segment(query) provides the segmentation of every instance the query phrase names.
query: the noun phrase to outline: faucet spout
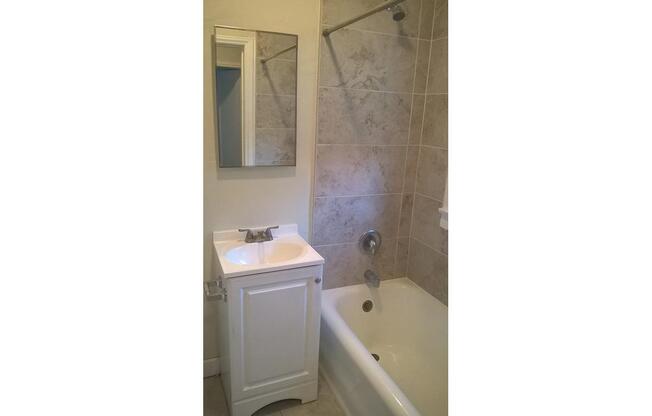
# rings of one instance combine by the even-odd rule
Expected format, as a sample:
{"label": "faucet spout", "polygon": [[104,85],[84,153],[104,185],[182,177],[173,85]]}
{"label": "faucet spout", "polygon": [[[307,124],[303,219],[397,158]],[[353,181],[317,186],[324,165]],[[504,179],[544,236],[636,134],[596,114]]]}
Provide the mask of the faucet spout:
{"label": "faucet spout", "polygon": [[271,230],[280,228],[277,224],[276,226],[267,227],[263,230],[255,230],[243,228],[237,230],[240,232],[246,232],[245,243],[254,243],[272,241],[273,239],[273,235]]}
{"label": "faucet spout", "polygon": [[364,273],[365,282],[369,285],[377,289],[380,285],[380,279],[377,273],[373,271],[368,269]]}

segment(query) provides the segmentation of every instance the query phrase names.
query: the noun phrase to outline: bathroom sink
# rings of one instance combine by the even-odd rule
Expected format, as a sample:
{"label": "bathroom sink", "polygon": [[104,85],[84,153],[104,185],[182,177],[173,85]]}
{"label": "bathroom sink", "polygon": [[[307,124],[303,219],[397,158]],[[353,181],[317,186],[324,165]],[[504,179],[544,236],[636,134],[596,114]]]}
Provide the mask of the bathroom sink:
{"label": "bathroom sink", "polygon": [[268,263],[276,263],[291,260],[300,256],[305,250],[306,246],[292,242],[270,241],[259,243],[244,243],[241,245],[230,249],[225,252],[224,257],[235,264],[248,265],[256,265]]}
{"label": "bathroom sink", "polygon": [[247,243],[244,241],[245,233],[234,230],[221,231],[213,233],[213,241],[219,274],[225,278],[235,277],[279,270],[310,266],[324,263],[324,259],[299,235],[296,224],[282,225],[273,231],[273,237],[272,241]]}

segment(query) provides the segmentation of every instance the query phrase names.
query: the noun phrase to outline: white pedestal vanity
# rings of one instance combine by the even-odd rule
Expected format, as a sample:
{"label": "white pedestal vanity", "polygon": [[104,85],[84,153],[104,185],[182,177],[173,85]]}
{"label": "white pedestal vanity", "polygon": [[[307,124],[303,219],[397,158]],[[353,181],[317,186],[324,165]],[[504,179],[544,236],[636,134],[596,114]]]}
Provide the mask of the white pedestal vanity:
{"label": "white pedestal vanity", "polygon": [[221,297],[219,304],[219,328],[221,377],[231,416],[248,416],[267,404],[284,399],[300,399],[303,403],[317,399],[318,359],[322,273],[324,259],[304,240],[298,235],[296,225],[284,225],[277,229],[255,234],[248,232],[247,239],[273,237],[272,241],[244,242],[244,233],[236,231],[214,232],[214,267]]}

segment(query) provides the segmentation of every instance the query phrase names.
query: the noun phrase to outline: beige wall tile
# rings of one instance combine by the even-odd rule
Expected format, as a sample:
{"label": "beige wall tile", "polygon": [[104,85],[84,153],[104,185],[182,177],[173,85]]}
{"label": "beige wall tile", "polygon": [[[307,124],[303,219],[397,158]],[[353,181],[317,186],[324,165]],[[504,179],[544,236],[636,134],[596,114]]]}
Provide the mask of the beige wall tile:
{"label": "beige wall tile", "polygon": [[418,145],[420,142],[422,131],[422,126],[424,111],[425,95],[413,94],[409,138],[409,144],[413,144]]}
{"label": "beige wall tile", "polygon": [[447,151],[442,149],[433,148],[422,146],[420,150],[419,162],[417,167],[416,184],[415,188],[416,192],[423,194],[432,198],[440,200],[443,198],[447,174]]}
{"label": "beige wall tile", "polygon": [[315,196],[364,195],[386,193],[400,193],[402,189],[402,177],[407,146],[360,146],[338,145],[317,145],[315,181]]}
{"label": "beige wall tile", "polygon": [[408,267],[408,277],[417,284],[445,304],[448,302],[448,260],[446,256],[431,249],[414,239],[410,239],[410,243]]}
{"label": "beige wall tile", "polygon": [[431,39],[433,26],[433,15],[435,8],[435,4],[436,0],[422,0],[422,6],[420,20],[419,38],[424,39]]}
{"label": "beige wall tile", "polygon": [[447,237],[443,232],[444,230],[440,226],[440,216],[438,210],[441,206],[440,202],[423,196],[419,194],[415,194],[414,199],[414,206],[411,231],[409,235],[419,240],[423,243],[439,251],[443,251],[441,250]]}
{"label": "beige wall tile", "polygon": [[435,18],[432,36],[433,39],[442,38],[448,36],[448,0],[435,0],[436,2]]}
{"label": "beige wall tile", "polygon": [[384,239],[390,240],[395,238],[398,230],[398,221],[401,198],[400,194],[388,195],[332,198],[328,197],[321,197],[315,198],[314,205],[313,229],[312,244],[317,245],[351,242],[357,242],[361,234],[370,229],[375,229],[379,231]]}
{"label": "beige wall tile", "polygon": [[431,42],[431,54],[429,67],[428,84],[427,93],[448,93],[448,43],[447,39],[436,40]]}
{"label": "beige wall tile", "polygon": [[342,89],[343,88],[320,88],[319,97],[318,143],[349,143],[372,144],[390,144],[395,145],[407,143],[410,120],[411,94],[404,94]]}
{"label": "beige wall tile", "polygon": [[398,278],[407,276],[407,269],[409,250],[409,238],[399,238],[397,241],[395,270],[394,275]]}
{"label": "beige wall tile", "polygon": [[426,100],[426,107],[423,124],[423,131],[421,144],[448,148],[448,94],[438,94],[436,95],[427,95]]}
{"label": "beige wall tile", "polygon": [[295,129],[280,129],[256,128],[256,137],[255,156],[257,165],[295,165],[295,153],[296,146],[295,133]]}
{"label": "beige wall tile", "polygon": [[[256,56],[258,59],[263,58],[270,57],[280,51],[294,45],[298,45],[298,38],[294,35],[259,31],[256,34]],[[276,57],[275,59],[280,59],[296,61],[297,49],[293,49]]]}
{"label": "beige wall tile", "polygon": [[395,256],[397,245],[397,239],[387,240],[384,239],[380,249],[374,257],[361,251],[357,242],[351,243],[333,245],[319,246],[314,247],[325,259],[323,288],[326,289],[362,283],[364,282],[364,272],[368,269],[377,272],[382,280],[390,279],[395,277]]}
{"label": "beige wall tile", "polygon": [[256,95],[256,110],[255,114],[256,122],[256,127],[273,128],[295,128],[296,96],[291,96]]}
{"label": "beige wall tile", "polygon": [[418,40],[418,49],[416,61],[416,67],[413,93],[425,93],[426,91],[430,50],[431,41],[425,40]]}
{"label": "beige wall tile", "polygon": [[274,59],[263,64],[258,61],[256,71],[256,90],[257,94],[286,95],[296,95],[296,61],[291,61],[278,59]]}
{"label": "beige wall tile", "polygon": [[408,193],[414,191],[418,158],[419,148],[418,146],[408,146],[406,161],[405,174],[405,179],[403,192]]}
{"label": "beige wall tile", "polygon": [[[392,19],[392,15],[388,12],[382,11],[359,21],[347,27],[355,28],[390,34],[405,36],[416,37],[418,32],[419,18],[420,0],[408,0],[400,4],[406,13],[406,17],[402,21],[396,22]],[[379,4],[379,0],[323,0],[322,4],[323,8],[322,23],[332,26],[365,12]]]}
{"label": "beige wall tile", "polygon": [[408,237],[410,234],[410,230],[412,218],[412,214],[414,198],[414,194],[410,193],[406,193],[402,195],[402,204],[400,218],[399,222],[399,226],[398,237]]}
{"label": "beige wall tile", "polygon": [[[448,230],[442,229],[441,230],[441,234],[442,234],[440,250],[442,253],[448,255]],[[438,219],[439,221],[439,216]]]}
{"label": "beige wall tile", "polygon": [[342,87],[382,91],[401,92],[411,92],[413,81],[417,42],[415,38],[407,38],[347,29],[342,29],[332,34],[328,38],[322,37],[320,68],[320,86]]}

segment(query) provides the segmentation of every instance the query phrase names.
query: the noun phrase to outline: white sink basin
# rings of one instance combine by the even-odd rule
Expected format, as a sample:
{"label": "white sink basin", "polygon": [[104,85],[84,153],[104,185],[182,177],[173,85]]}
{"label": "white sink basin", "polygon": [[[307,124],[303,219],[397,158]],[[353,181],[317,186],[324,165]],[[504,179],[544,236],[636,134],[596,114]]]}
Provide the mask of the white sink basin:
{"label": "white sink basin", "polygon": [[304,253],[306,247],[302,245],[292,242],[270,241],[261,243],[248,243],[229,249],[225,252],[224,257],[235,264],[248,265],[255,265],[277,263],[291,260],[300,256]]}
{"label": "white sink basin", "polygon": [[279,229],[273,230],[273,240],[267,242],[253,243],[244,243],[244,233],[233,230],[213,232],[213,241],[219,274],[225,278],[241,276],[286,269],[310,266],[324,263],[324,259],[299,235],[295,224],[281,225]]}

